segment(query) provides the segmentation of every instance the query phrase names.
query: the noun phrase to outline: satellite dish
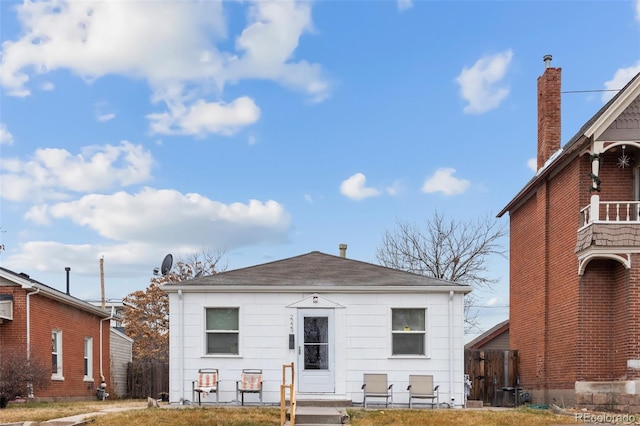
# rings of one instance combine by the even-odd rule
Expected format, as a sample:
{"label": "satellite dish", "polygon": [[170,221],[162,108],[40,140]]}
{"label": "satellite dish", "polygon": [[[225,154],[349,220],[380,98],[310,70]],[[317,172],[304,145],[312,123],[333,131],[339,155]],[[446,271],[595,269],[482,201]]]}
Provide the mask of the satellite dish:
{"label": "satellite dish", "polygon": [[197,272],[193,278],[194,279],[199,278],[201,275],[202,277],[203,271],[201,270]]}
{"label": "satellite dish", "polygon": [[173,256],[171,254],[167,254],[164,259],[161,266],[161,273],[163,276],[168,274],[172,267],[173,260]]}

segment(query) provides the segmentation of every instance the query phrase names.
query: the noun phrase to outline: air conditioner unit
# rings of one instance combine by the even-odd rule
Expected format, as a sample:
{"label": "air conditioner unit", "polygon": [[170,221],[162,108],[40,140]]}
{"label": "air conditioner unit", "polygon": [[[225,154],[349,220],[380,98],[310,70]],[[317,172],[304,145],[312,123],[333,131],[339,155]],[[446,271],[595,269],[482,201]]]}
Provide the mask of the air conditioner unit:
{"label": "air conditioner unit", "polygon": [[0,320],[13,320],[13,299],[12,295],[0,295]]}

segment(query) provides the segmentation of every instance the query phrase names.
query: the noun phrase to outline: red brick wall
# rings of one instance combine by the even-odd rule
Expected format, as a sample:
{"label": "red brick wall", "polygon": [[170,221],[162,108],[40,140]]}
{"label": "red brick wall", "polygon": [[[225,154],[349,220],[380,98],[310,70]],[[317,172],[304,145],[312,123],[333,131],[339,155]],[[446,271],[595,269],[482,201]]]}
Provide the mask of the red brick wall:
{"label": "red brick wall", "polygon": [[545,350],[545,314],[546,304],[544,284],[544,268],[539,267],[545,263],[544,244],[544,216],[546,192],[546,186],[542,186],[537,193],[519,208],[510,213],[510,348],[519,351],[521,384],[526,388],[543,389],[545,378],[544,354]]}
{"label": "red brick wall", "polygon": [[[608,259],[591,260],[583,277],[578,275],[578,260],[575,250],[577,231],[581,227],[579,211],[591,201],[591,162],[588,155],[583,155],[538,186],[536,194],[520,206],[510,211],[510,348],[519,350],[521,381],[524,388],[539,389],[573,389],[577,380],[610,380],[639,377],[639,371],[627,369],[627,359],[640,359],[640,255],[633,255],[631,272],[619,262]],[[601,185],[600,201],[624,201],[633,199],[633,172],[631,168],[621,169],[617,167],[618,152],[603,154],[600,171]]]}
{"label": "red brick wall", "polygon": [[555,389],[569,389],[574,387],[577,372],[575,358],[578,342],[578,299],[579,295],[578,278],[578,260],[574,251],[577,239],[577,231],[580,226],[580,169],[578,161],[566,167],[549,182],[549,214],[547,220],[547,245],[548,267],[547,273],[548,303],[548,322],[547,327],[548,349],[548,379],[549,387]]}
{"label": "red brick wall", "polygon": [[605,259],[596,259],[589,263],[580,281],[581,295],[579,300],[580,320],[580,345],[576,353],[579,369],[577,380],[590,381],[609,380],[613,379],[611,372],[615,363],[613,347],[616,333],[615,326],[618,321],[616,321],[614,305],[614,293],[616,286],[614,273],[617,262]]}
{"label": "red brick wall", "polygon": [[0,288],[0,294],[9,294],[13,295],[13,321],[4,320],[0,327],[0,348],[3,352],[7,348],[11,348],[12,352],[26,355],[26,321],[25,317],[26,305],[26,301],[25,292],[21,288],[12,286],[8,288],[4,286]]}
{"label": "red brick wall", "polygon": [[[100,384],[100,330],[102,326],[102,367],[105,378],[110,378],[109,335],[109,321],[100,322],[100,317],[67,304],[59,302],[44,296],[40,293],[30,297],[31,311],[31,358],[43,361],[47,366],[51,366],[51,338],[52,330],[57,329],[62,331],[62,371],[64,380],[52,380],[48,386],[35,393],[35,398],[84,398],[95,397],[95,387]],[[3,349],[10,347],[26,351],[26,299],[25,292],[14,287],[1,287],[0,291],[4,293],[10,288],[14,293],[14,320],[0,324],[0,341]],[[84,337],[93,337],[93,383],[84,381]]]}

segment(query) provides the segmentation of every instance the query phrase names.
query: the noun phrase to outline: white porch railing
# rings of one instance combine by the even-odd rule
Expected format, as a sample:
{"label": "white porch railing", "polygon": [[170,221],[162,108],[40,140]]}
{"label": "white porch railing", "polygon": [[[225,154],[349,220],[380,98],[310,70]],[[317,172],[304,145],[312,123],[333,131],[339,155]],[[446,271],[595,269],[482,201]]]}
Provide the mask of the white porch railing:
{"label": "white porch railing", "polygon": [[[599,223],[614,222],[625,222],[640,223],[640,201],[600,201],[598,208],[600,218],[598,221]],[[580,210],[581,220],[582,226],[585,226],[593,222],[591,216],[591,205],[588,205]]]}

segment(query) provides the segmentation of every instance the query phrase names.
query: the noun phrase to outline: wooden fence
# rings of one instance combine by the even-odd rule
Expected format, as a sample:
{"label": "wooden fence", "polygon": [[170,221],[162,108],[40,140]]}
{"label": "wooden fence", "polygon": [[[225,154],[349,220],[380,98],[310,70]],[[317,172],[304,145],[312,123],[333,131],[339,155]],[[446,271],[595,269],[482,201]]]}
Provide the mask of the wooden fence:
{"label": "wooden fence", "polygon": [[150,397],[160,399],[169,392],[169,363],[151,363],[129,362],[127,370],[127,398],[137,399]]}
{"label": "wooden fence", "polygon": [[514,405],[514,394],[509,388],[515,389],[518,375],[518,350],[471,350],[465,349],[465,374],[468,374],[472,384],[469,400],[481,400],[484,404],[493,406]]}

